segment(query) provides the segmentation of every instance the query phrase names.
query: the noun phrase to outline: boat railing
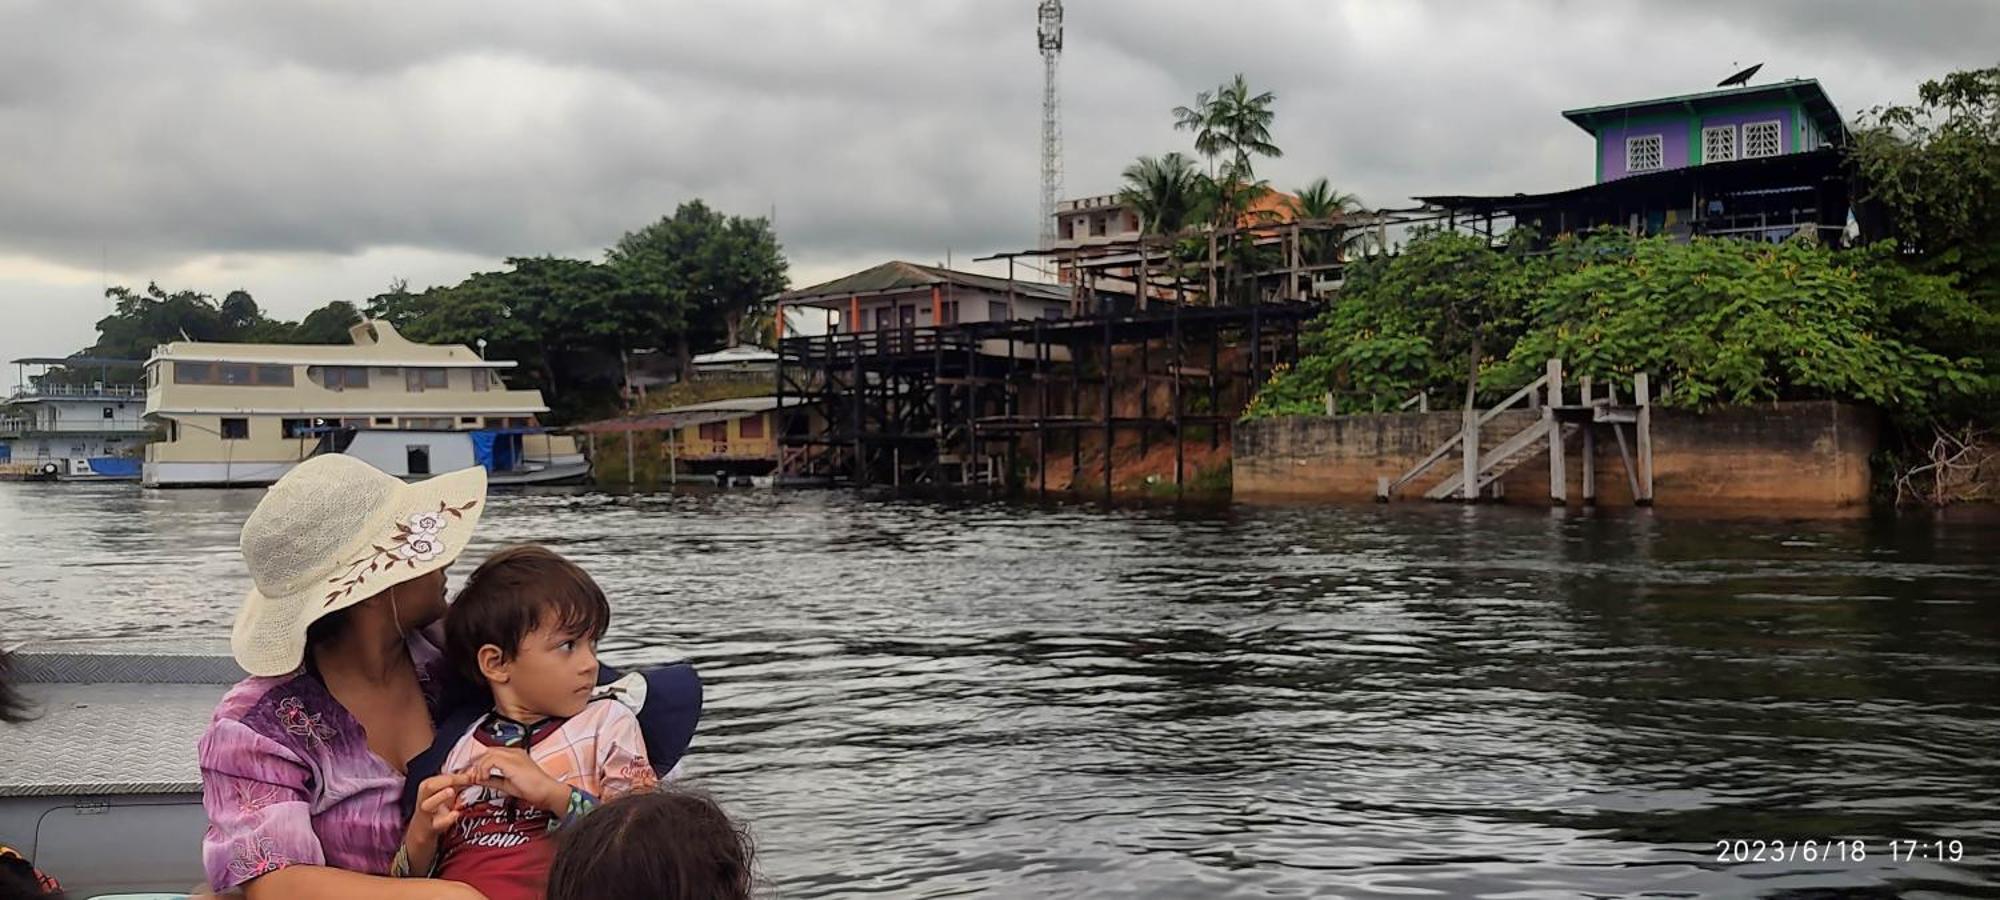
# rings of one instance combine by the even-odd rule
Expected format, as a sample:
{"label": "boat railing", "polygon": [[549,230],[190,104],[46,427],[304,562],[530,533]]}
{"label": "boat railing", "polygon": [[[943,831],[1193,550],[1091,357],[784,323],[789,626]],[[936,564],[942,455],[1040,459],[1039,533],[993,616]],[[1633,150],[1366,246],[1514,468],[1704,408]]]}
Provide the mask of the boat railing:
{"label": "boat railing", "polygon": [[0,435],[18,436],[32,433],[89,434],[135,434],[149,431],[149,426],[144,420],[129,418],[42,421],[28,418],[0,418]]}
{"label": "boat railing", "polygon": [[71,399],[94,400],[102,399],[121,400],[143,400],[146,396],[146,387],[142,384],[110,384],[102,383],[76,384],[60,383],[56,384],[38,383],[16,386],[11,399]]}

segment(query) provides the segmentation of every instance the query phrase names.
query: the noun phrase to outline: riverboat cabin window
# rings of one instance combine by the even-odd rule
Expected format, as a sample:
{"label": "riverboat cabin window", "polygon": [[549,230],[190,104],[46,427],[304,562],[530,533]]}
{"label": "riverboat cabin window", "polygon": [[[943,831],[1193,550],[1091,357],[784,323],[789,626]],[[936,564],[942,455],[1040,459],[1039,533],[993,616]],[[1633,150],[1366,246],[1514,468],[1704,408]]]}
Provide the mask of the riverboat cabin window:
{"label": "riverboat cabin window", "polygon": [[740,420],[739,431],[741,437],[745,439],[761,439],[765,437],[764,419],[760,416],[751,416]]}
{"label": "riverboat cabin window", "polygon": [[1703,163],[1731,161],[1737,158],[1737,129],[1733,126],[1715,126],[1702,128],[1703,152]]}
{"label": "riverboat cabin window", "polygon": [[174,365],[174,382],[178,384],[199,384],[292,386],[292,373],[290,367],[245,364],[241,363],[185,362],[176,361]]}
{"label": "riverboat cabin window", "polygon": [[432,475],[429,453],[429,447],[425,445],[406,445],[406,474],[411,475]]}
{"label": "riverboat cabin window", "polygon": [[406,430],[453,430],[453,418],[448,417],[406,417],[402,419],[402,428]]}
{"label": "riverboat cabin window", "polygon": [[404,371],[407,391],[412,392],[421,392],[427,390],[440,390],[448,387],[448,371],[441,368],[406,368]]}
{"label": "riverboat cabin window", "polygon": [[372,424],[377,427],[393,427],[395,423],[394,417],[375,417]]}
{"label": "riverboat cabin window", "polygon": [[1627,171],[1633,173],[1655,171],[1663,168],[1663,140],[1660,134],[1629,137],[1626,140],[1626,149]]}
{"label": "riverboat cabin window", "polygon": [[460,419],[460,424],[465,425],[475,425],[479,424],[479,417],[473,416],[462,416]]}
{"label": "riverboat cabin window", "polygon": [[1775,120],[1746,123],[1742,128],[1743,158],[1756,158],[1777,156],[1782,152],[1781,123]]}
{"label": "riverboat cabin window", "polygon": [[349,367],[327,366],[325,367],[309,367],[308,378],[317,381],[328,390],[339,391],[347,389],[366,389],[369,385],[367,367]]}
{"label": "riverboat cabin window", "polygon": [[306,437],[313,428],[313,420],[305,418],[282,418],[281,425],[283,437],[290,439]]}
{"label": "riverboat cabin window", "polygon": [[221,418],[220,423],[220,435],[223,440],[247,440],[249,436],[249,423],[247,418]]}

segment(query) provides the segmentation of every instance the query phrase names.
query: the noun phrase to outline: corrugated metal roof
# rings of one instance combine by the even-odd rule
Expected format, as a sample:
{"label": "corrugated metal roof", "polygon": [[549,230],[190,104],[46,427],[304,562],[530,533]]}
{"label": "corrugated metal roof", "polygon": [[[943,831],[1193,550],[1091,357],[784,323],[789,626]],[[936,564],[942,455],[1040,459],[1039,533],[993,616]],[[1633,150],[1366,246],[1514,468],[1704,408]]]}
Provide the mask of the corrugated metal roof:
{"label": "corrugated metal roof", "polygon": [[[677,407],[638,417],[604,420],[572,426],[569,430],[594,433],[667,430],[720,421],[728,421],[780,409],[779,398],[775,396],[754,397],[718,400]],[[782,408],[792,408],[805,403],[801,397],[785,397]]]}
{"label": "corrugated metal roof", "polygon": [[1774,83],[1717,89],[1661,98],[1566,110],[1561,115],[1584,130],[1595,133],[1595,128],[1631,116],[1683,110],[1696,105],[1707,105],[1722,101],[1739,102],[1745,100],[1773,97],[1797,100],[1829,138],[1839,141],[1846,133],[1846,127],[1830,97],[1816,79],[1794,79]]}
{"label": "corrugated metal roof", "polygon": [[[898,261],[891,261],[856,273],[816,285],[787,292],[778,296],[779,302],[798,304],[846,299],[854,296],[922,290],[934,286],[953,285],[1002,293],[1009,291],[1010,281],[1005,278]],[[1062,285],[1016,280],[1011,282],[1013,291],[1030,298],[1057,301],[1068,301],[1070,290]]]}

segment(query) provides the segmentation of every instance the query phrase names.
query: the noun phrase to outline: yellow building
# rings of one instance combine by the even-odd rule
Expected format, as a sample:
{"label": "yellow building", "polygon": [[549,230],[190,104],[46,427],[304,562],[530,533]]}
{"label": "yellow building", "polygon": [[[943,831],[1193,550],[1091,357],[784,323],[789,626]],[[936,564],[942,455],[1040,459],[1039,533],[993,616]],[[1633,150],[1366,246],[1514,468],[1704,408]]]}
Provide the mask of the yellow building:
{"label": "yellow building", "polygon": [[[641,432],[659,435],[658,450],[658,470],[671,480],[695,480],[757,478],[772,474],[778,463],[778,430],[783,419],[777,396],[758,396],[706,402],[677,407],[635,418],[611,420],[579,426],[577,430],[592,435],[598,452],[618,463],[627,437]],[[788,409],[801,405],[799,398],[787,398],[783,406]]]}
{"label": "yellow building", "polygon": [[417,478],[483,464],[491,470],[493,484],[538,483],[581,479],[588,470],[572,439],[540,432],[535,417],[547,410],[539,391],[508,389],[500,374],[516,363],[483,359],[464,345],[422,345],[406,340],[387,321],[373,320],[354,325],[349,345],[297,345],[177,341],[156,348],[146,367],[146,416],[164,431],[162,439],[146,447],[143,482],[160,486],[269,484],[311,454],[347,452],[399,477]]}

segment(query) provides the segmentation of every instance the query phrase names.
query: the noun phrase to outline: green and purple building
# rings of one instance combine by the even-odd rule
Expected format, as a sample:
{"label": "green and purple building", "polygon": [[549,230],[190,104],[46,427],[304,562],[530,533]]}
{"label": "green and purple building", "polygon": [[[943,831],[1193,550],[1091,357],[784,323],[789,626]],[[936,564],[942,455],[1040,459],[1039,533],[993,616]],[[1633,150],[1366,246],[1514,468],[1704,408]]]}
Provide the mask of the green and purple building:
{"label": "green and purple building", "polygon": [[1769,84],[1732,87],[1656,99],[1566,110],[1562,115],[1594,138],[1595,181],[1589,186],[1551,193],[1496,196],[1445,195],[1417,198],[1449,212],[1456,222],[1484,222],[1486,233],[1494,234],[1495,220],[1534,228],[1547,236],[1605,226],[1623,227],[1641,234],[1718,235],[1778,241],[1805,229],[1838,243],[1848,224],[1848,193],[1838,150],[1849,134],[1839,112],[1817,79],[1793,79]]}

